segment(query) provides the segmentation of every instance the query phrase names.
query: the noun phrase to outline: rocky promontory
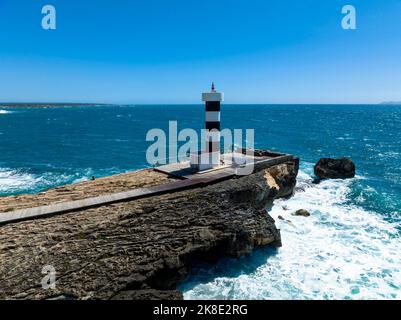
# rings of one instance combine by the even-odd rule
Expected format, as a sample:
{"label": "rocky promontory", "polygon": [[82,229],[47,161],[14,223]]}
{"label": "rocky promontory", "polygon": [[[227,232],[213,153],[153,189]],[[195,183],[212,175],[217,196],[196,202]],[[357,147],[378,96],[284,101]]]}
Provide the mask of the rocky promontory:
{"label": "rocky promontory", "polygon": [[[299,163],[298,158],[288,162],[255,172],[251,175],[228,180],[204,187],[127,202],[115,204],[34,220],[15,223],[0,226],[0,298],[5,299],[179,299],[183,296],[176,288],[177,283],[185,278],[194,261],[214,262],[225,256],[238,257],[251,252],[255,247],[268,245],[281,246],[280,232],[265,209],[273,205],[274,198],[290,196],[295,186]],[[44,201],[51,196],[66,199],[68,193],[80,197],[76,190],[90,189],[91,184],[109,185],[109,192],[116,183],[121,190],[125,175],[119,175],[117,179],[111,177],[111,185],[107,179],[87,182],[85,188],[78,186],[75,190],[73,185],[57,191],[53,189],[36,196],[38,200]],[[44,266],[52,266],[57,274],[55,288],[44,289],[41,283],[46,274],[42,273]],[[15,201],[15,197],[2,198],[1,205],[10,209]],[[147,174],[136,173],[139,180],[155,171],[149,170]],[[35,200],[35,196],[26,196],[31,202]],[[130,174],[131,187],[135,178]]]}

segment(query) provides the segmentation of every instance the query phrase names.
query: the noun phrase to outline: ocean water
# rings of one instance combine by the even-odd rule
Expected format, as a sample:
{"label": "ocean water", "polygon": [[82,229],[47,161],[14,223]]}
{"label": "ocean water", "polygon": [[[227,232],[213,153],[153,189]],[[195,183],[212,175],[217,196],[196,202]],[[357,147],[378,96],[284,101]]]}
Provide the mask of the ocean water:
{"label": "ocean water", "polygon": [[[283,247],[279,249],[263,248],[246,257],[238,259],[223,259],[216,265],[196,265],[188,278],[179,285],[187,299],[401,299],[401,106],[351,105],[223,105],[222,110],[222,126],[229,128],[255,129],[255,147],[289,152],[301,157],[301,169],[295,194],[290,200],[278,200],[270,213],[281,230]],[[188,128],[199,129],[203,127],[204,110],[201,105],[175,106],[113,106],[49,108],[45,109],[0,107],[0,196],[42,191],[55,186],[146,167],[145,152],[150,143],[145,141],[147,130],[154,128],[167,129],[169,120],[177,120],[179,129]],[[357,165],[357,177],[349,180],[332,180],[313,185],[313,166],[320,157],[335,157],[350,156]],[[311,218],[295,217],[290,214],[298,209],[308,209],[311,213]]]}

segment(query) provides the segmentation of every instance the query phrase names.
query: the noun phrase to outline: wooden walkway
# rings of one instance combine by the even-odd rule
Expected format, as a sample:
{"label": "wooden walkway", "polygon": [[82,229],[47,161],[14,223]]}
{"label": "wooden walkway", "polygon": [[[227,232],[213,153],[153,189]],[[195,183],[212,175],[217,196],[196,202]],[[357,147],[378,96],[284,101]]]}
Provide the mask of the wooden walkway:
{"label": "wooden walkway", "polygon": [[50,205],[36,207],[32,208],[22,209],[4,213],[0,213],[0,225],[20,221],[40,218],[88,209],[122,202],[126,202],[144,198],[156,196],[168,193],[176,192],[199,187],[230,177],[226,174],[220,173],[213,179],[188,179],[169,183],[146,188],[140,188],[124,192],[116,193],[78,200],[71,201]]}
{"label": "wooden walkway", "polygon": [[[237,172],[235,168],[228,166],[199,173],[195,173],[189,169],[189,163],[183,163],[164,166],[155,169],[155,170],[180,178],[181,180],[169,183],[146,188],[140,188],[124,192],[116,193],[78,200],[49,205],[17,210],[9,212],[0,213],[0,225],[29,220],[36,219],[88,209],[112,204],[131,201],[144,198],[196,188],[212,184],[235,177]],[[249,164],[253,166],[258,170],[289,161],[294,156],[286,155],[274,158],[265,158],[255,159],[255,163]]]}

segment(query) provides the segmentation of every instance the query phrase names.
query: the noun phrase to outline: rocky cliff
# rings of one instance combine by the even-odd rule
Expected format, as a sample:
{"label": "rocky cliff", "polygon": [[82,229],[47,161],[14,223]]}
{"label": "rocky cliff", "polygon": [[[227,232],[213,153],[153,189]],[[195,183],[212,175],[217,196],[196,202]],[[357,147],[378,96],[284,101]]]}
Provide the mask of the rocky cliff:
{"label": "rocky cliff", "polygon": [[[224,256],[237,257],[251,252],[255,247],[267,245],[280,246],[281,242],[279,231],[265,209],[273,204],[275,198],[290,195],[295,186],[298,169],[298,158],[290,162],[259,171],[251,175],[218,183],[206,187],[145,199],[96,208],[33,221],[28,221],[0,226],[0,298],[24,299],[178,299],[183,296],[175,289],[177,283],[185,277],[194,260],[213,262]],[[41,283],[44,276],[42,270],[44,266],[53,266],[56,272],[56,284],[54,289],[43,289]]]}

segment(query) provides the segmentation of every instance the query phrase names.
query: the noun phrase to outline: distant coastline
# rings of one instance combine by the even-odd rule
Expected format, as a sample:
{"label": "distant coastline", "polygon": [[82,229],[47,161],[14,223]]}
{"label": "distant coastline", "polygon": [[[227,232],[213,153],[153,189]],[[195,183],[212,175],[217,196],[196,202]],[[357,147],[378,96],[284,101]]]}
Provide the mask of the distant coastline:
{"label": "distant coastline", "polygon": [[0,103],[0,107],[15,108],[44,108],[65,107],[82,107],[82,106],[86,107],[107,106],[111,106],[115,104],[95,103]]}
{"label": "distant coastline", "polygon": [[388,102],[381,102],[380,105],[401,105],[401,101],[390,101]]}

